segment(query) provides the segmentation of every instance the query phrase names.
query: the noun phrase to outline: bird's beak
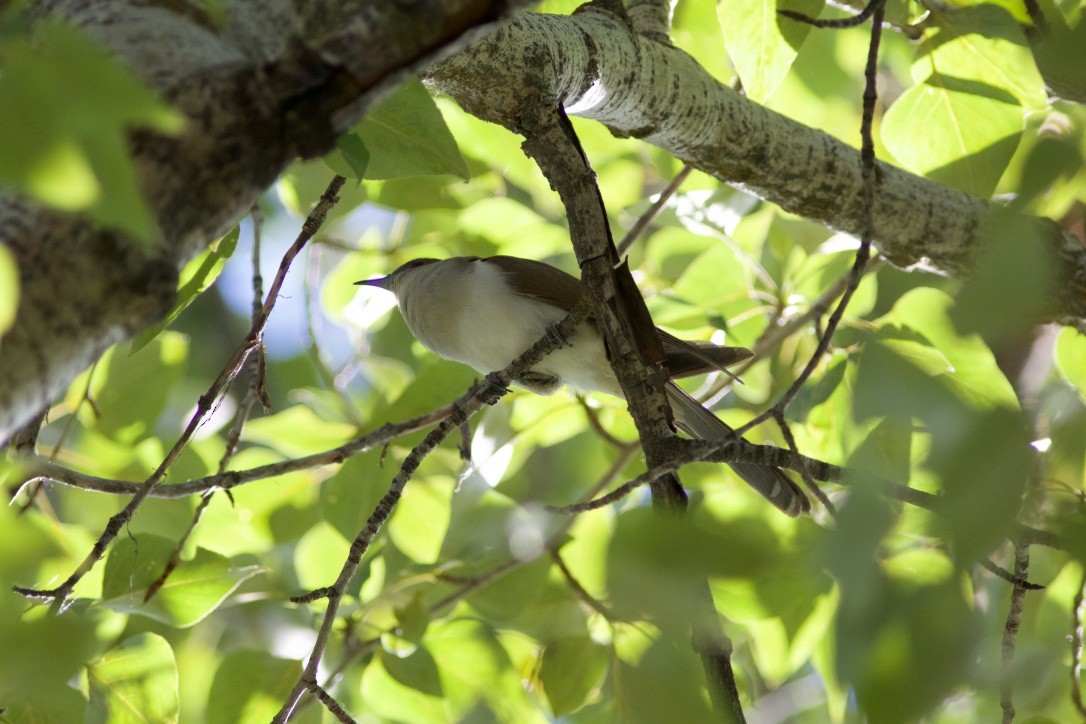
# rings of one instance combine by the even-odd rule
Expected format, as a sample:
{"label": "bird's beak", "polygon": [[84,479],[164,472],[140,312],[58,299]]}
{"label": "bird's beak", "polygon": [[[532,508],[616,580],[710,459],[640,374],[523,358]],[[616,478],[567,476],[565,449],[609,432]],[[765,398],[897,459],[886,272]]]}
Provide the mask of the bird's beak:
{"label": "bird's beak", "polygon": [[358,285],[367,285],[391,291],[390,287],[392,276],[386,276],[371,279],[358,281],[353,284]]}

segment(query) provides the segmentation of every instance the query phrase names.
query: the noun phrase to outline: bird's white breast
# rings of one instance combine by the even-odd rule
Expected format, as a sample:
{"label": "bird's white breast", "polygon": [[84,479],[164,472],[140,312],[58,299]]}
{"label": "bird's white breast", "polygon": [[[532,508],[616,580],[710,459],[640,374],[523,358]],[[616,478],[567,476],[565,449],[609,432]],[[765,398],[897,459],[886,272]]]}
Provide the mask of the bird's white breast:
{"label": "bird's white breast", "polygon": [[[410,275],[396,292],[402,313],[411,331],[425,346],[444,358],[464,363],[483,373],[502,369],[542,337],[549,326],[562,319],[567,313],[558,307],[514,292],[506,281],[504,270],[481,260],[450,259],[422,267]],[[585,390],[598,390],[618,394],[619,389],[605,355],[601,339],[594,325],[582,324],[569,346],[556,350],[535,366],[535,370],[561,378],[566,383]]]}

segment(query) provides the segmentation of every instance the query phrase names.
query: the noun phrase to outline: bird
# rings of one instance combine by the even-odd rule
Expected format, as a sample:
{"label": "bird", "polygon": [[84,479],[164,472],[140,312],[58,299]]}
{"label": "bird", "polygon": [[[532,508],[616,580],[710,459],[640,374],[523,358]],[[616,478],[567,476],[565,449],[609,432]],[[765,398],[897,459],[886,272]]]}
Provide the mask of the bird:
{"label": "bird", "polygon": [[[575,277],[544,262],[512,256],[462,256],[443,259],[419,258],[408,261],[386,276],[355,282],[392,292],[409,331],[427,348],[442,358],[466,364],[484,375],[502,369],[542,337],[552,325],[564,318],[581,297],[581,282]],[[753,356],[748,349],[684,341],[657,328],[664,349],[669,379],[664,387],[677,427],[692,437],[713,442],[734,440],[734,430],[676,384],[674,379],[721,369]],[[569,344],[554,350],[512,383],[539,394],[549,395],[563,385],[623,397],[622,390],[611,366],[602,335],[591,316],[579,325]],[[809,499],[790,477],[777,467],[734,461],[728,464],[742,479],[784,513],[793,517],[810,511]]]}

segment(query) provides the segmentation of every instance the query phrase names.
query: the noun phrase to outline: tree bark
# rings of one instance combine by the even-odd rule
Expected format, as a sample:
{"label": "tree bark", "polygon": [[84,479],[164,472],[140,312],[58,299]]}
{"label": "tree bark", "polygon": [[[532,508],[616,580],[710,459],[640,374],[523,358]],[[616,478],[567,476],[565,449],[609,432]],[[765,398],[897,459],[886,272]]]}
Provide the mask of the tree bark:
{"label": "tree bark", "polygon": [[30,6],[35,22],[58,19],[79,29],[125,63],[187,118],[186,129],[178,138],[132,133],[131,146],[139,180],[161,232],[150,250],[116,232],[95,227],[79,217],[50,210],[10,194],[0,194],[0,239],[14,254],[20,275],[20,299],[15,323],[2,340],[0,372],[0,442],[41,411],[108,347],[162,318],[173,306],[179,268],[238,220],[291,161],[331,151],[337,137],[357,121],[368,106],[421,66],[471,39],[475,28],[486,26],[526,0],[421,0],[411,3],[375,3],[358,0],[293,3],[286,0],[243,0],[229,4],[229,15],[222,23],[187,3],[126,0],[44,0]]}
{"label": "tree bark", "polygon": [[[238,219],[293,159],[321,154],[375,101],[404,77],[480,37],[469,32],[498,18],[524,0],[421,0],[411,3],[376,3],[358,0],[293,3],[286,0],[238,0],[223,24],[184,3],[128,0],[42,0],[31,7],[36,17],[60,19],[78,27],[126,63],[188,118],[187,131],[172,139],[136,132],[131,144],[141,184],[162,232],[149,253],[123,236],[8,195],[0,195],[0,238],[14,253],[20,270],[21,296],[15,325],[0,342],[0,442],[37,414],[108,347],[161,318],[172,306],[178,269]],[[715,82],[692,58],[658,40],[651,16],[631,23],[617,3],[599,1],[570,17],[525,15],[430,71],[430,83],[456,98],[471,113],[515,128],[521,103],[563,104],[568,112],[599,120],[618,134],[642,138],[728,183],[747,188],[793,212],[855,234],[861,222],[859,152],[832,138],[762,108]],[[966,270],[988,203],[882,164],[876,225],[878,249],[897,265],[929,264],[953,274]],[[1086,252],[1074,237],[1053,232],[1051,238],[1063,263],[1059,320],[1086,329]]]}
{"label": "tree bark", "polygon": [[[619,137],[636,137],[668,151],[699,170],[774,203],[791,212],[859,237],[863,224],[862,183],[859,151],[832,137],[762,107],[716,81],[686,53],[643,33],[612,3],[596,2],[571,16],[525,15],[427,71],[428,84],[452,97],[472,114],[517,131],[523,104],[540,100],[563,105],[568,113],[600,121]],[[956,276],[967,274],[974,254],[982,242],[980,228],[992,207],[987,201],[924,179],[887,163],[880,163],[875,218],[875,242],[879,252],[900,267],[923,266]],[[1086,250],[1076,237],[1041,219],[1041,237],[1061,266],[1057,321],[1086,330]],[[1031,253],[1023,240],[1023,253]]]}

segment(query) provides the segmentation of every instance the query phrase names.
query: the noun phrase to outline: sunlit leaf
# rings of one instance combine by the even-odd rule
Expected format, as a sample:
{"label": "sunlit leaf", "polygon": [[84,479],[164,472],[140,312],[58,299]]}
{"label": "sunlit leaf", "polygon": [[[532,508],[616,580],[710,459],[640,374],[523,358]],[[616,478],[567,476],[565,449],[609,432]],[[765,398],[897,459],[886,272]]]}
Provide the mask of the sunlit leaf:
{"label": "sunlit leaf", "polygon": [[126,134],[132,129],[143,128],[174,135],[183,129],[183,119],[133,75],[129,69],[76,29],[55,21],[40,24],[33,42],[28,38],[8,39],[4,45],[4,72],[0,80],[0,183],[31,195],[45,203],[65,210],[84,211],[97,223],[125,232],[148,244],[158,232],[156,222],[143,197],[129,153]]}
{"label": "sunlit leaf", "polygon": [[311,590],[332,585],[336,580],[340,571],[346,560],[350,545],[350,540],[346,539],[326,523],[320,523],[312,528],[301,538],[295,550],[294,563],[298,581],[306,589]]}
{"label": "sunlit leaf", "polygon": [[152,633],[143,633],[128,639],[108,651],[99,659],[87,667],[90,695],[85,722],[104,723],[177,722],[179,709],[178,674],[173,650],[165,639]]}
{"label": "sunlit leaf", "polygon": [[562,638],[549,643],[543,653],[539,676],[553,713],[557,716],[562,716],[578,709],[585,704],[590,696],[600,685],[611,659],[610,650],[585,636]]}
{"label": "sunlit leaf", "polygon": [[789,10],[816,17],[823,4],[818,0],[720,0],[717,5],[717,11],[724,37],[725,47],[743,84],[744,92],[755,101],[763,102],[770,96],[795,59],[800,46],[810,31],[811,26],[779,15],[779,10]]}
{"label": "sunlit leaf", "polygon": [[261,572],[257,565],[239,565],[223,557],[205,550],[197,550],[195,556],[180,563],[150,601],[143,601],[148,586],[161,575],[175,545],[174,541],[150,535],[142,535],[137,538],[125,537],[115,541],[106,563],[102,594],[104,604],[113,610],[141,615],[180,628],[196,624],[221,605],[242,583]]}
{"label": "sunlit leaf", "polygon": [[273,415],[250,421],[246,427],[246,436],[249,440],[262,443],[287,455],[304,455],[315,451],[339,446],[355,435],[356,430],[353,426],[333,420],[320,419],[310,407],[295,405]]}
{"label": "sunlit leaf", "polygon": [[10,328],[14,321],[19,301],[19,280],[17,267],[13,256],[6,246],[0,243],[0,338]]}
{"label": "sunlit leaf", "polygon": [[208,699],[207,720],[210,724],[254,724],[271,720],[279,710],[301,674],[301,665],[298,661],[276,658],[262,651],[240,650],[229,653],[223,660],[215,674]]}
{"label": "sunlit leaf", "polygon": [[1023,128],[1022,111],[1012,97],[992,97],[969,89],[952,79],[940,77],[938,81],[927,82],[907,89],[887,111],[882,126],[882,140],[898,162],[906,168],[948,185],[985,197],[991,195],[1017,147]]}
{"label": "sunlit leaf", "polygon": [[1064,378],[1077,389],[1082,399],[1086,400],[1086,336],[1072,329],[1064,329],[1059,336],[1056,347],[1056,362],[1059,369]]}
{"label": "sunlit leaf", "polygon": [[148,435],[165,407],[176,384],[184,375],[189,349],[187,336],[176,332],[163,332],[151,340],[136,353],[126,354],[120,349],[110,357],[103,375],[100,371],[97,379],[102,381],[97,390],[96,418],[98,431],[119,442],[131,444]]}
{"label": "sunlit leaf", "polygon": [[467,179],[469,174],[455,142],[432,98],[418,80],[411,79],[392,95],[369,111],[354,131],[370,153],[366,170],[366,178],[379,179],[436,174],[451,174]]}
{"label": "sunlit leaf", "polygon": [[172,323],[192,302],[195,298],[209,287],[218,277],[227,260],[233,255],[239,237],[240,227],[236,225],[233,229],[185,267],[180,276],[177,302],[168,316],[158,323],[141,331],[131,342],[131,352],[135,353],[145,346],[164,329]]}
{"label": "sunlit leaf", "polygon": [[998,98],[1001,91],[1009,93],[1023,106],[1034,111],[1048,105],[1043,83],[1032,56],[1030,46],[1022,27],[1005,8],[995,4],[983,3],[957,10],[938,11],[932,15],[935,21],[919,49],[913,69],[914,80],[950,87],[956,86],[962,92]]}

